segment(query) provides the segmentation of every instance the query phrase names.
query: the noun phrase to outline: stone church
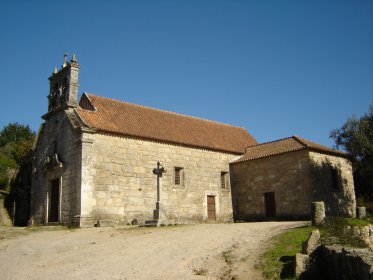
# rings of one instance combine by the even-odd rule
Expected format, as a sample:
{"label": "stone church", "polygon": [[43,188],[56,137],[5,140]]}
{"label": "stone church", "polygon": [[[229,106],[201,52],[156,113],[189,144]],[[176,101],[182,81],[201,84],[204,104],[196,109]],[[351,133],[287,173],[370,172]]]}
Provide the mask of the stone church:
{"label": "stone church", "polygon": [[60,70],[56,69],[49,79],[48,112],[42,116],[44,123],[40,126],[33,150],[30,217],[30,223],[35,224],[59,223],[80,226],[135,224],[155,223],[160,224],[196,223],[212,221],[224,222],[262,218],[270,218],[295,216],[308,217],[310,213],[310,203],[315,199],[326,201],[326,205],[330,212],[350,216],[354,216],[355,202],[351,166],[345,154],[298,137],[294,137],[276,142],[260,144],[243,128],[112,99],[84,92],[78,101],[78,82],[79,66],[75,54],[69,62],[66,57]]}

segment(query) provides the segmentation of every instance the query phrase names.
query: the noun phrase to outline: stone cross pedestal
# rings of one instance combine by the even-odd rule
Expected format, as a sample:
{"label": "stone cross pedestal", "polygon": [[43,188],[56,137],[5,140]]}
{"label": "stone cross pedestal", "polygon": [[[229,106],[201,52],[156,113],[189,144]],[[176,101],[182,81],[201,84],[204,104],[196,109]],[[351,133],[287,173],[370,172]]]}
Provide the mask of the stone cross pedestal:
{"label": "stone cross pedestal", "polygon": [[157,175],[157,196],[156,207],[154,211],[153,212],[153,220],[146,221],[145,224],[147,226],[155,226],[166,225],[168,224],[164,209],[163,208],[161,200],[162,192],[162,174],[166,172],[165,168],[161,165],[159,161],[157,163],[157,168],[153,168],[153,174]]}

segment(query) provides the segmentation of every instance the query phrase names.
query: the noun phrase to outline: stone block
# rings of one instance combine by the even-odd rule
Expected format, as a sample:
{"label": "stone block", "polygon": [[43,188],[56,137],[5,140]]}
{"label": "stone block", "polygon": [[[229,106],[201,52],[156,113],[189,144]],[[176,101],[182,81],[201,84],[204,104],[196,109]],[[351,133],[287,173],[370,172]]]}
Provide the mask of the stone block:
{"label": "stone block", "polygon": [[95,191],[95,194],[96,198],[101,199],[109,198],[109,193],[104,191]]}
{"label": "stone block", "polygon": [[113,171],[116,172],[121,172],[121,168],[122,166],[118,164],[113,164]]}
{"label": "stone block", "polygon": [[98,220],[96,224],[97,227],[112,227],[116,226],[117,222],[116,224],[116,221],[112,220]]}
{"label": "stone block", "polygon": [[93,225],[93,221],[91,216],[77,215],[75,217],[74,215],[73,222],[74,226],[79,227],[92,227]]}
{"label": "stone block", "polygon": [[123,192],[115,191],[109,193],[110,198],[117,198],[125,196],[123,194]]}
{"label": "stone block", "polygon": [[302,243],[302,253],[307,255],[311,255],[321,244],[320,239],[320,234],[319,230],[315,230],[310,233],[308,240]]}
{"label": "stone block", "polygon": [[114,205],[112,206],[117,207],[122,207],[125,203],[125,199],[123,198],[114,198],[113,201]]}
{"label": "stone block", "polygon": [[312,202],[311,205],[311,211],[312,225],[316,226],[319,225],[323,224],[325,220],[325,206],[323,201],[319,201],[317,202]]}
{"label": "stone block", "polygon": [[297,253],[295,257],[295,266],[294,268],[295,276],[299,277],[300,275],[306,271],[308,266],[310,257],[309,256],[305,254]]}
{"label": "stone block", "polygon": [[356,214],[358,219],[362,219],[366,218],[366,208],[364,207],[357,207],[356,210]]}
{"label": "stone block", "polygon": [[104,198],[101,199],[97,198],[96,201],[96,205],[99,206],[105,206],[106,202],[106,199]]}

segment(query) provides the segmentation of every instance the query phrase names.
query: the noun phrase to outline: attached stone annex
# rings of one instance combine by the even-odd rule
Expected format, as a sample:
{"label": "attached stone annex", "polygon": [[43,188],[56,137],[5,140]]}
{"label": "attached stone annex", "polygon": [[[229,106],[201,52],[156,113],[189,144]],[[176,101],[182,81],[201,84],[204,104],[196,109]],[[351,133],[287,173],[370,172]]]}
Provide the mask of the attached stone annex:
{"label": "attached stone annex", "polygon": [[327,215],[334,216],[343,216],[354,217],[356,206],[351,164],[346,154],[340,151],[323,146],[297,136],[247,147],[245,155],[230,163],[234,216],[236,220],[248,220],[279,217],[288,218],[309,218],[311,210],[311,201],[325,201]]}
{"label": "attached stone annex", "polygon": [[[355,202],[350,164],[345,154],[297,137],[290,138],[306,148],[271,153],[275,144],[260,144],[243,128],[112,99],[84,92],[78,102],[78,79],[79,67],[75,54],[69,62],[66,57],[60,70],[56,69],[50,78],[50,92],[48,96],[48,112],[43,116],[44,122],[40,127],[34,147],[34,158],[32,170],[30,223],[41,224],[60,223],[81,226],[128,224],[144,224],[148,221],[155,221],[159,224],[214,222],[226,222],[244,219],[284,216],[310,216],[310,201],[315,198],[325,200],[331,212],[353,215]],[[323,172],[330,172],[327,180]],[[333,189],[335,182],[339,182],[337,189]]]}

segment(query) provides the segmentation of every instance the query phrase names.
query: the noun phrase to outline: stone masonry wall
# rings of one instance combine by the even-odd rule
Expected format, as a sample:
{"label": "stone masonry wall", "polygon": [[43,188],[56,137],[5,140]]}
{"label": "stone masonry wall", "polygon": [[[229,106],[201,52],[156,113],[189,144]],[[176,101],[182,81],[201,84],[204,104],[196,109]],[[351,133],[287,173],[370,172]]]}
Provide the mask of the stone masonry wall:
{"label": "stone masonry wall", "polygon": [[244,220],[261,219],[266,217],[266,213],[264,193],[269,192],[274,192],[276,204],[276,216],[283,217],[302,217],[310,215],[310,205],[312,200],[310,196],[311,192],[311,186],[309,178],[309,163],[308,152],[303,150],[274,156],[265,158],[248,161],[231,165],[231,176],[232,180],[231,184],[233,201],[234,216],[235,220]]}
{"label": "stone masonry wall", "polygon": [[323,279],[338,280],[342,279],[357,280],[373,280],[373,252],[366,248],[349,248],[338,245],[331,245],[327,246],[321,245],[311,256],[309,267],[304,273],[300,275],[299,279],[307,280],[318,279]]}
{"label": "stone masonry wall", "polygon": [[344,158],[313,152],[310,152],[309,154],[311,161],[311,176],[313,188],[313,196],[315,201],[325,201],[326,215],[356,217],[356,204],[352,171],[352,166],[349,160]]}
{"label": "stone masonry wall", "polygon": [[276,217],[310,217],[311,201],[324,201],[327,215],[355,216],[355,199],[351,163],[344,158],[312,152],[306,150],[302,150],[239,163],[231,164],[232,191],[234,215],[235,220],[247,220],[267,217],[266,213],[264,193],[269,192],[274,192],[276,205]]}
{"label": "stone masonry wall", "polygon": [[[100,220],[111,220],[119,224],[131,223],[135,218],[140,223],[152,218],[156,203],[156,176],[152,172],[159,160],[167,170],[163,177],[162,203],[166,212],[167,218],[177,223],[189,223],[207,221],[207,195],[215,196],[216,210],[216,217],[218,221],[232,221],[232,206],[230,189],[221,189],[221,172],[229,172],[229,162],[235,155],[142,140],[99,134],[86,134],[82,137],[91,144],[83,146],[83,165],[82,194],[86,199],[82,201],[83,215],[91,216],[93,222]],[[174,185],[174,167],[182,168],[182,185]]]}
{"label": "stone masonry wall", "polygon": [[[46,121],[39,137],[35,152],[35,159],[33,165],[33,174],[31,194],[31,219],[37,224],[43,224],[48,222],[48,212],[49,194],[52,180],[56,179],[60,179],[60,191],[59,222],[67,224],[72,224],[75,215],[79,215],[80,211],[79,200],[81,164],[80,156],[81,152],[80,132],[74,130],[70,121],[64,111],[62,111],[53,115]],[[61,162],[63,163],[63,168],[45,168],[45,161],[47,157],[53,156],[54,152],[54,141],[57,141],[57,153]]]}

